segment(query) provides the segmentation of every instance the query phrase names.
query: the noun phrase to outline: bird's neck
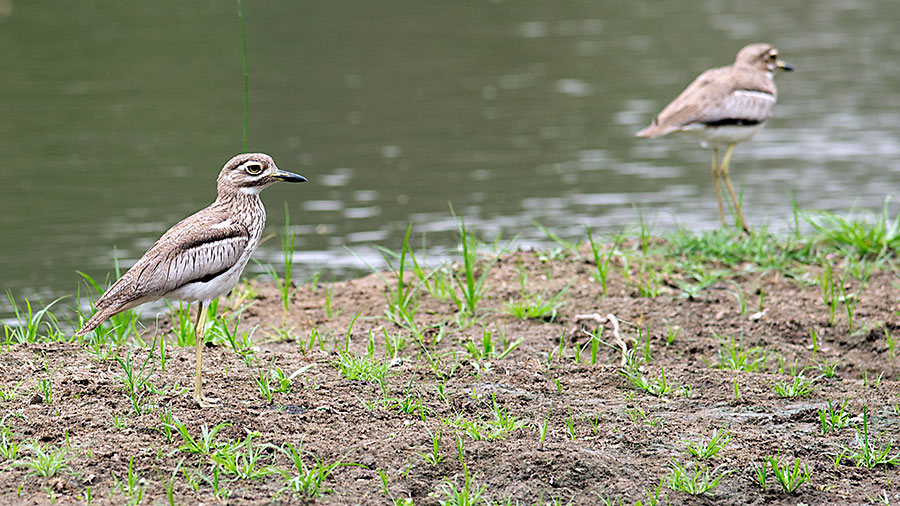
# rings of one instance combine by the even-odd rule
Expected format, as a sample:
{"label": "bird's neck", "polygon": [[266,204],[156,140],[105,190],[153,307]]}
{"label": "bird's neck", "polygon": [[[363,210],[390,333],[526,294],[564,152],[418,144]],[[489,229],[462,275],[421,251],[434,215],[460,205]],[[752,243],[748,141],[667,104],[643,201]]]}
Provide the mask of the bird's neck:
{"label": "bird's neck", "polygon": [[225,187],[220,186],[218,189],[218,197],[211,207],[217,207],[240,220],[246,222],[245,224],[252,228],[263,227],[265,222],[265,209],[259,195],[259,191],[243,191],[243,188]]}

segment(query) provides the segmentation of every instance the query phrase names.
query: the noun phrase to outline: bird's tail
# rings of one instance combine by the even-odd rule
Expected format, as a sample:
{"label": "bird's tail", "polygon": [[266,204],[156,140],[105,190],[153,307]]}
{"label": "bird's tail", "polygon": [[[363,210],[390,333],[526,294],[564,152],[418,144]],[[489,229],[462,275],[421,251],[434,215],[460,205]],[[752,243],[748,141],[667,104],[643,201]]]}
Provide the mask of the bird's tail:
{"label": "bird's tail", "polygon": [[117,313],[107,308],[102,309],[98,309],[82,326],[75,334],[76,338],[87,334],[99,326],[104,321],[115,314]]}
{"label": "bird's tail", "polygon": [[647,127],[639,131],[634,135],[638,137],[651,138],[670,133],[673,129],[669,127],[664,127],[659,125],[658,118],[655,118],[653,122]]}
{"label": "bird's tail", "polygon": [[650,126],[645,128],[639,131],[634,136],[647,138],[653,136],[654,125]]}

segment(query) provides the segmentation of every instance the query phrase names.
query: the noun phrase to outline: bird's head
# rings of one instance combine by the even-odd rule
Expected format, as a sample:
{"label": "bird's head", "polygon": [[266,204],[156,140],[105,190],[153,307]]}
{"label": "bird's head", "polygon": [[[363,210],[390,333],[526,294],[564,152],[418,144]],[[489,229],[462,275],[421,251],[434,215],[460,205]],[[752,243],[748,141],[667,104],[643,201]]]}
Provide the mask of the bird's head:
{"label": "bird's head", "polygon": [[773,75],[777,70],[792,71],[794,67],[786,62],[779,59],[779,54],[777,49],[769,44],[761,43],[747,45],[740,50],[735,60],[735,66],[741,66],[764,70]]}
{"label": "bird's head", "polygon": [[257,194],[266,187],[279,181],[292,182],[306,182],[306,178],[297,174],[281,170],[276,165],[273,159],[268,155],[261,153],[245,153],[235,156],[225,164],[218,177],[218,185],[220,193],[224,190],[236,190],[251,194]]}

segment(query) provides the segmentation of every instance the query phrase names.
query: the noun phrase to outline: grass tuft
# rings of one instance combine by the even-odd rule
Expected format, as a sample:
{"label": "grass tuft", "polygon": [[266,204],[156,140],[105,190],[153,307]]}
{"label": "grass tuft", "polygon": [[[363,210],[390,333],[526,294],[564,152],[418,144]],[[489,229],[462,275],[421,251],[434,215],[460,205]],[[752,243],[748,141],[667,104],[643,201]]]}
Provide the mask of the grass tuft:
{"label": "grass tuft", "polygon": [[803,371],[801,371],[790,380],[780,380],[773,383],[773,389],[779,397],[788,398],[794,398],[809,396],[816,388],[815,384],[817,378],[808,379],[803,377]]}
{"label": "grass tuft", "polygon": [[900,451],[892,455],[892,441],[880,444],[878,440],[883,434],[874,436],[869,433],[869,422],[867,406],[863,406],[863,423],[862,427],[856,426],[856,437],[857,449],[853,450],[845,449],[846,457],[851,460],[856,462],[857,467],[865,467],[871,469],[880,466],[896,466],[900,465]]}
{"label": "grass tuft", "polygon": [[[771,468],[776,479],[782,487],[783,492],[787,494],[792,494],[803,484],[809,481],[811,476],[811,472],[807,464],[802,463],[802,468],[800,459],[796,457],[792,467],[789,460],[783,463],[781,461],[781,454],[767,457],[768,463]],[[762,467],[765,469],[765,462]]]}
{"label": "grass tuft", "polygon": [[728,444],[733,436],[733,434],[723,429],[713,429],[712,433],[709,438],[701,438],[698,442],[686,441],[681,441],[686,447],[689,454],[702,460],[713,459]]}
{"label": "grass tuft", "polygon": [[893,220],[888,219],[888,209],[891,198],[889,195],[884,201],[880,215],[859,217],[843,217],[827,211],[812,211],[803,213],[805,221],[813,227],[820,241],[834,247],[849,247],[860,257],[878,258],[897,250],[900,246],[900,214]]}
{"label": "grass tuft", "polygon": [[707,466],[699,466],[690,471],[688,470],[677,461],[673,459],[670,464],[670,472],[668,476],[668,485],[672,490],[681,491],[691,495],[700,495],[710,493],[712,489],[719,485],[722,479],[732,472],[728,470],[718,474],[718,468],[712,470]]}
{"label": "grass tuft", "polygon": [[28,474],[45,478],[50,478],[62,472],[72,472],[72,468],[67,464],[71,458],[66,447],[61,447],[55,448],[50,445],[46,445],[27,444],[22,447],[28,454],[13,465],[30,469]]}

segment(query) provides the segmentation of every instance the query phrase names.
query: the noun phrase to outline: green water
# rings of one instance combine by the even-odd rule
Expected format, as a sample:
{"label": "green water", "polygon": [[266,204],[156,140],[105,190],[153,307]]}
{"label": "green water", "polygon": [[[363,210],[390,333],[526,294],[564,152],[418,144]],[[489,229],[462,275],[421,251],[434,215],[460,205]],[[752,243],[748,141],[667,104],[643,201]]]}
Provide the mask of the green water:
{"label": "green water", "polygon": [[[751,226],[787,227],[792,189],[801,206],[831,209],[876,208],[900,187],[900,97],[896,85],[900,69],[900,2],[659,1],[324,1],[250,2],[245,6],[250,68],[249,149],[270,152],[282,168],[308,176],[309,184],[275,186],[264,193],[271,233],[279,233],[286,201],[298,234],[296,260],[301,278],[317,268],[338,276],[367,269],[355,255],[374,263],[379,258],[372,244],[398,248],[409,221],[439,255],[454,243],[449,203],[488,239],[500,232],[526,246],[547,243],[535,220],[567,238],[583,237],[584,224],[599,232],[615,232],[644,212],[657,229],[719,226],[708,154],[687,138],[637,139],[632,135],[704,68],[730,63],[741,45],[759,40],[774,43],[797,72],[778,76],[779,100],[775,117],[753,141],[737,148],[732,175],[744,188],[744,209]],[[214,200],[214,179],[223,162],[241,150],[242,84],[239,28],[235,2],[162,2],[0,0],[0,289],[43,301],[74,292],[80,270],[103,280],[117,255],[127,267],[170,225]],[[255,257],[264,262],[280,262],[277,238],[264,243]]]}

